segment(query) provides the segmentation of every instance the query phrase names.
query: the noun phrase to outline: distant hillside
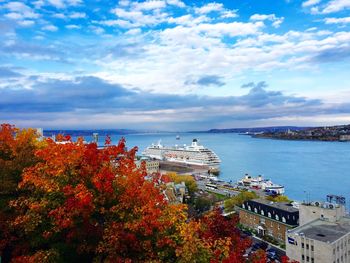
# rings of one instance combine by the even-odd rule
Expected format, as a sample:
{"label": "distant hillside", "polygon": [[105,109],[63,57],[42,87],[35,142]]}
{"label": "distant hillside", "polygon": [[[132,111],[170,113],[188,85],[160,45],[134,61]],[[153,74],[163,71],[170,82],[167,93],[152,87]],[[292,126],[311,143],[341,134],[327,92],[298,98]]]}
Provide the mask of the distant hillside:
{"label": "distant hillside", "polygon": [[257,138],[269,138],[273,139],[294,140],[304,140],[327,141],[350,141],[350,125],[336,125],[338,126],[315,127],[302,130],[298,130],[290,129],[286,131],[267,131],[260,134],[254,134],[253,136]]}
{"label": "distant hillside", "polygon": [[271,127],[264,127],[244,128],[238,128],[218,129],[211,129],[206,132],[213,133],[244,133],[249,132],[253,133],[262,132],[284,132],[289,130],[298,131],[309,129],[309,127],[288,126],[287,126],[275,126]]}
{"label": "distant hillside", "polygon": [[103,129],[101,130],[44,130],[44,136],[48,136],[60,134],[74,136],[92,136],[93,133],[97,133],[101,136],[112,135],[120,135],[133,134],[144,133],[144,131],[140,131],[128,129]]}

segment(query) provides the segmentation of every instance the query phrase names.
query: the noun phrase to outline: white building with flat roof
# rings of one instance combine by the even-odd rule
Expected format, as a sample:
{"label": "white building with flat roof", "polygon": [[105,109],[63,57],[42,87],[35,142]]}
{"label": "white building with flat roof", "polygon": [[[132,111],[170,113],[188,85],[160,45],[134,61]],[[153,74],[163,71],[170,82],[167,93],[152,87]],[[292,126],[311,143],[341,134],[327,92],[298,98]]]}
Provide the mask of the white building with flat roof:
{"label": "white building with flat roof", "polygon": [[305,262],[316,263],[350,263],[350,217],[346,216],[344,206],[336,204],[313,204],[301,205],[299,210],[300,220],[303,224],[296,228],[287,231],[286,238],[286,251],[287,255],[291,260],[295,260],[301,263]]}

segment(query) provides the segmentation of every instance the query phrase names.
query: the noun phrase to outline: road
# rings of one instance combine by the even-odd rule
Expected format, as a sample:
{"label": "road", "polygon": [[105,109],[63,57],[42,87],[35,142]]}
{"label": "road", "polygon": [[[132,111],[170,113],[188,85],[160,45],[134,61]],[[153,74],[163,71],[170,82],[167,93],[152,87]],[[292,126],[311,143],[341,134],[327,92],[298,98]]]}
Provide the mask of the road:
{"label": "road", "polygon": [[[205,191],[210,190],[210,192],[212,192],[230,197],[234,196],[240,193],[239,191],[231,189],[228,188],[230,187],[226,187],[223,185],[228,183],[220,182],[215,182],[208,180],[199,180],[197,181],[196,181],[198,189],[201,190]],[[216,185],[217,189],[212,188],[210,189],[205,185],[210,184]]]}
{"label": "road", "polygon": [[[268,249],[273,248],[276,252],[277,259],[280,261],[281,257],[287,254],[286,253],[286,252],[278,247],[266,242],[259,238],[254,236],[251,236],[252,240],[253,241],[252,246],[256,243],[260,243],[264,242],[268,244],[267,250]],[[275,262],[277,263],[276,260]],[[249,252],[248,250],[247,252]]]}

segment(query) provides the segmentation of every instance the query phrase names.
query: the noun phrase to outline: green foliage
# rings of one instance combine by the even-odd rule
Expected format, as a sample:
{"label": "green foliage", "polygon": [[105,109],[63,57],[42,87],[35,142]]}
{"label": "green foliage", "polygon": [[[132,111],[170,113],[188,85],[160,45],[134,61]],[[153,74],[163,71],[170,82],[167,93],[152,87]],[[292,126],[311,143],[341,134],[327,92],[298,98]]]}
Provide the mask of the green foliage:
{"label": "green foliage", "polygon": [[247,201],[248,200],[258,198],[257,194],[254,192],[244,191],[242,192],[241,192],[237,195],[233,197],[226,200],[225,199],[224,207],[225,205],[225,210],[226,212],[230,212],[234,210],[235,206],[239,206],[243,204],[243,202]]}
{"label": "green foliage", "polygon": [[191,196],[198,190],[197,185],[195,179],[190,175],[178,175],[177,173],[171,172],[173,173],[167,173],[167,176],[169,176],[170,180],[177,184],[182,183],[180,182],[185,182],[186,188],[187,186],[188,191]]}
{"label": "green foliage", "polygon": [[279,195],[277,196],[267,196],[266,199],[267,200],[275,202],[286,202],[290,203],[293,201],[291,200],[286,196],[284,195]]}
{"label": "green foliage", "polygon": [[197,197],[194,204],[196,210],[200,211],[198,212],[203,212],[209,210],[212,204],[212,200],[210,198],[206,197]]}

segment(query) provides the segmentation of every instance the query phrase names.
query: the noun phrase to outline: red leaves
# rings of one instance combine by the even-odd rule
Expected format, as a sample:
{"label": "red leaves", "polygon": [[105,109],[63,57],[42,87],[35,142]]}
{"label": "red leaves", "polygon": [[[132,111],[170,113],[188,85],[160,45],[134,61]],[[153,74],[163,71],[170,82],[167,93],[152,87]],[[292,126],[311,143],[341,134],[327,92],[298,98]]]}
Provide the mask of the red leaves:
{"label": "red leaves", "polygon": [[[23,233],[22,243],[27,245],[28,249],[18,253],[17,261],[41,262],[47,258],[54,258],[67,254],[66,251],[45,251],[47,247],[67,248],[70,253],[100,260],[104,259],[116,262],[148,261],[165,262],[176,259],[181,262],[221,262],[242,262],[242,255],[250,242],[246,240],[241,240],[236,229],[237,219],[227,220],[216,211],[197,221],[187,219],[186,205],[170,205],[165,201],[162,191],[162,185],[170,179],[155,176],[154,181],[145,180],[145,168],[137,169],[134,160],[137,148],[126,151],[125,140],[121,139],[118,145],[111,145],[111,140],[107,137],[105,149],[98,149],[96,143],[84,144],[82,138],[73,143],[69,137],[58,136],[58,141],[68,141],[68,143],[56,143],[49,138],[35,155],[40,158],[40,162],[25,170],[20,187],[28,193],[22,196],[12,203],[12,207],[18,212],[12,224],[19,233]],[[10,142],[14,127],[6,126],[6,131],[1,136]],[[30,241],[35,239],[34,246]],[[64,257],[59,260],[65,262]]]}
{"label": "red leaves", "polygon": [[113,182],[115,179],[116,175],[107,167],[103,167],[93,178],[92,181],[95,187],[102,193],[106,193],[111,194],[113,191]]}

